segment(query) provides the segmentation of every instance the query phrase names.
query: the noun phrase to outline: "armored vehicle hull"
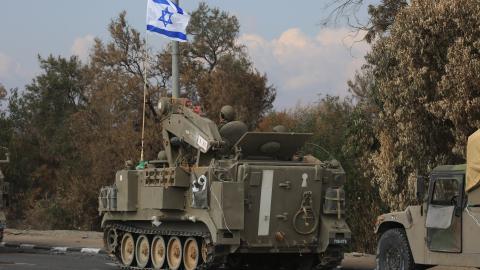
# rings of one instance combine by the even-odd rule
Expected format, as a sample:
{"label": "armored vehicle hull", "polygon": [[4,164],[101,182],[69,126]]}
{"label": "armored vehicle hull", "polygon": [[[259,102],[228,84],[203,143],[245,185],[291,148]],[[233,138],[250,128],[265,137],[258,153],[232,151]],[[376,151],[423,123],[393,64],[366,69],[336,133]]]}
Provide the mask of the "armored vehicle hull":
{"label": "armored vehicle hull", "polygon": [[[222,151],[219,155],[210,156],[207,150],[204,163],[199,149],[196,161],[192,164],[185,163],[171,164],[170,159],[150,162],[146,168],[117,171],[114,185],[102,188],[99,198],[99,210],[103,217],[102,224],[106,249],[115,255],[124,267],[147,269],[212,269],[216,267],[283,267],[287,269],[309,269],[314,267],[329,269],[337,266],[343,258],[343,248],[350,242],[350,231],[344,219],[344,193],[342,187],[345,181],[345,174],[338,162],[321,162],[311,156],[292,158],[309,134],[246,132],[235,144],[235,153]],[[272,148],[276,148],[275,157],[267,155]],[[173,142],[172,134],[166,133],[164,137]],[[269,150],[260,155],[265,144]],[[273,141],[281,146],[271,147]],[[167,157],[177,155],[167,153]]]}

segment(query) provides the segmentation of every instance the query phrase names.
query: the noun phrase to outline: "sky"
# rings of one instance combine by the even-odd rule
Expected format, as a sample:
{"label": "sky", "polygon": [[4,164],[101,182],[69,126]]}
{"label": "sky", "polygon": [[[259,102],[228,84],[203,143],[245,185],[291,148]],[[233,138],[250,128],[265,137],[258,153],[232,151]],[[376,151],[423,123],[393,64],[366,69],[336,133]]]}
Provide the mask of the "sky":
{"label": "sky", "polygon": [[[218,7],[238,17],[241,27],[239,42],[245,45],[256,69],[266,74],[269,80],[277,89],[277,96],[273,108],[280,109],[292,108],[299,104],[308,104],[325,95],[348,95],[347,82],[364,63],[364,56],[369,49],[368,45],[361,40],[361,33],[356,35],[344,22],[322,24],[331,12],[327,5],[333,0],[307,0],[295,2],[283,0],[205,0],[211,7]],[[94,38],[109,40],[107,28],[110,21],[122,11],[126,9],[128,22],[138,30],[144,31],[145,23],[146,0],[84,0],[80,1],[42,0],[25,0],[21,1],[7,0],[0,4],[0,82],[8,89],[16,87],[23,89],[40,72],[37,56],[59,55],[67,57],[73,54],[79,56],[83,61],[87,60]],[[147,37],[152,48],[162,48],[168,41],[153,33]],[[181,0],[179,5],[187,11],[193,11],[201,1],[194,0]],[[357,12],[361,21],[367,21],[366,5]]]}

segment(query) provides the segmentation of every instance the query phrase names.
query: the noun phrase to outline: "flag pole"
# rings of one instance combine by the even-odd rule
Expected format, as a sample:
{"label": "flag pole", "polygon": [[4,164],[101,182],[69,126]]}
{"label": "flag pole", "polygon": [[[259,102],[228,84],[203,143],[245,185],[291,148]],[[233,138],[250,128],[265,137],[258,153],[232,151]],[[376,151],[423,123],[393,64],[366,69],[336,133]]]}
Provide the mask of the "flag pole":
{"label": "flag pole", "polygon": [[[179,42],[177,41],[173,41],[172,46],[172,97],[174,98],[178,98],[180,97],[179,84]],[[177,0],[172,0],[172,2],[174,2],[178,7],[179,1]]]}
{"label": "flag pole", "polygon": [[143,100],[143,106],[142,123],[141,144],[141,154],[140,161],[143,162],[144,160],[144,146],[145,128],[145,124],[146,104],[147,82],[147,75],[148,55],[148,31],[145,31],[145,41],[143,65],[144,65],[144,69],[143,76],[144,74]]}

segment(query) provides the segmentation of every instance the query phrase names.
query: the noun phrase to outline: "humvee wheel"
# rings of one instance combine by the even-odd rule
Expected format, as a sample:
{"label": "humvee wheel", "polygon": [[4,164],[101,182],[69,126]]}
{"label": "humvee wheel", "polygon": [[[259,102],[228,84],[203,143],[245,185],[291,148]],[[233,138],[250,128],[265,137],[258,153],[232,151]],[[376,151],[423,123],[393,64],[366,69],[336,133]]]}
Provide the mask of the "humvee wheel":
{"label": "humvee wheel", "polygon": [[378,270],[384,269],[395,270],[414,270],[415,266],[414,262],[406,235],[404,230],[399,228],[395,228],[385,231],[381,236],[377,248],[376,261]]}
{"label": "humvee wheel", "polygon": [[152,242],[151,252],[151,256],[152,264],[154,269],[162,269],[163,266],[166,258],[166,248],[164,238],[161,236],[155,236]]}
{"label": "humvee wheel", "polygon": [[134,260],[135,254],[135,242],[133,237],[131,233],[125,233],[122,239],[121,244],[120,251],[121,249],[121,260],[123,265],[127,266],[131,266]]}
{"label": "humvee wheel", "polygon": [[137,266],[140,268],[142,268],[146,267],[149,261],[150,257],[150,244],[147,237],[144,235],[140,235],[137,239],[136,243],[135,250]]}
{"label": "humvee wheel", "polygon": [[176,270],[180,268],[182,261],[182,247],[181,242],[179,238],[175,236],[174,236],[169,239],[167,246],[167,262],[170,270]]}
{"label": "humvee wheel", "polygon": [[183,253],[184,254],[183,258],[183,262],[185,270],[192,270],[196,269],[197,266],[199,261],[199,248],[197,242],[194,238],[190,237],[185,241]]}

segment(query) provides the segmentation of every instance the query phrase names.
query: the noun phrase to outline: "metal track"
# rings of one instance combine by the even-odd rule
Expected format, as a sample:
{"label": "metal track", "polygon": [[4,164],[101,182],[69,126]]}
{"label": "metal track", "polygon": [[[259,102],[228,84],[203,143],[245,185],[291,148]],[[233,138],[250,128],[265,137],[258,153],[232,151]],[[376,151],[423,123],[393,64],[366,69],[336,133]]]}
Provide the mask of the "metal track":
{"label": "metal track", "polygon": [[[117,230],[118,235],[117,240],[118,244],[114,254],[115,256],[115,261],[120,268],[126,270],[155,270],[152,268],[141,268],[133,266],[123,266],[120,259],[120,240],[126,232],[135,234],[156,235],[168,236],[189,237],[201,237],[206,241],[208,250],[207,251],[207,261],[201,265],[197,266],[196,270],[223,269],[228,269],[228,263],[230,258],[223,252],[215,252],[215,248],[211,243],[211,237],[209,232],[196,230],[192,231],[176,229],[165,229],[165,226],[156,227],[145,225],[136,225],[117,223],[106,224],[105,231],[112,228]],[[322,263],[316,260],[311,267],[311,270],[322,270],[335,268],[336,266],[340,264],[341,258],[337,262],[333,257]],[[300,257],[299,260],[305,260]],[[301,267],[298,269],[305,269]]]}
{"label": "metal track", "polygon": [[[190,231],[166,229],[159,227],[148,226],[134,225],[123,224],[117,223],[111,223],[105,226],[104,232],[110,229],[116,229],[118,232],[118,236],[117,243],[121,242],[120,240],[124,233],[144,234],[149,235],[175,236],[182,237],[202,237],[206,241],[208,253],[207,254],[207,261],[200,265],[195,269],[200,270],[206,270],[214,268],[221,264],[226,256],[215,256],[215,249],[211,242],[210,233],[206,232],[198,231]],[[119,244],[115,252],[115,258],[116,262],[120,267],[121,269],[130,270],[155,270],[152,268],[142,268],[131,266],[123,266],[119,258]]]}

